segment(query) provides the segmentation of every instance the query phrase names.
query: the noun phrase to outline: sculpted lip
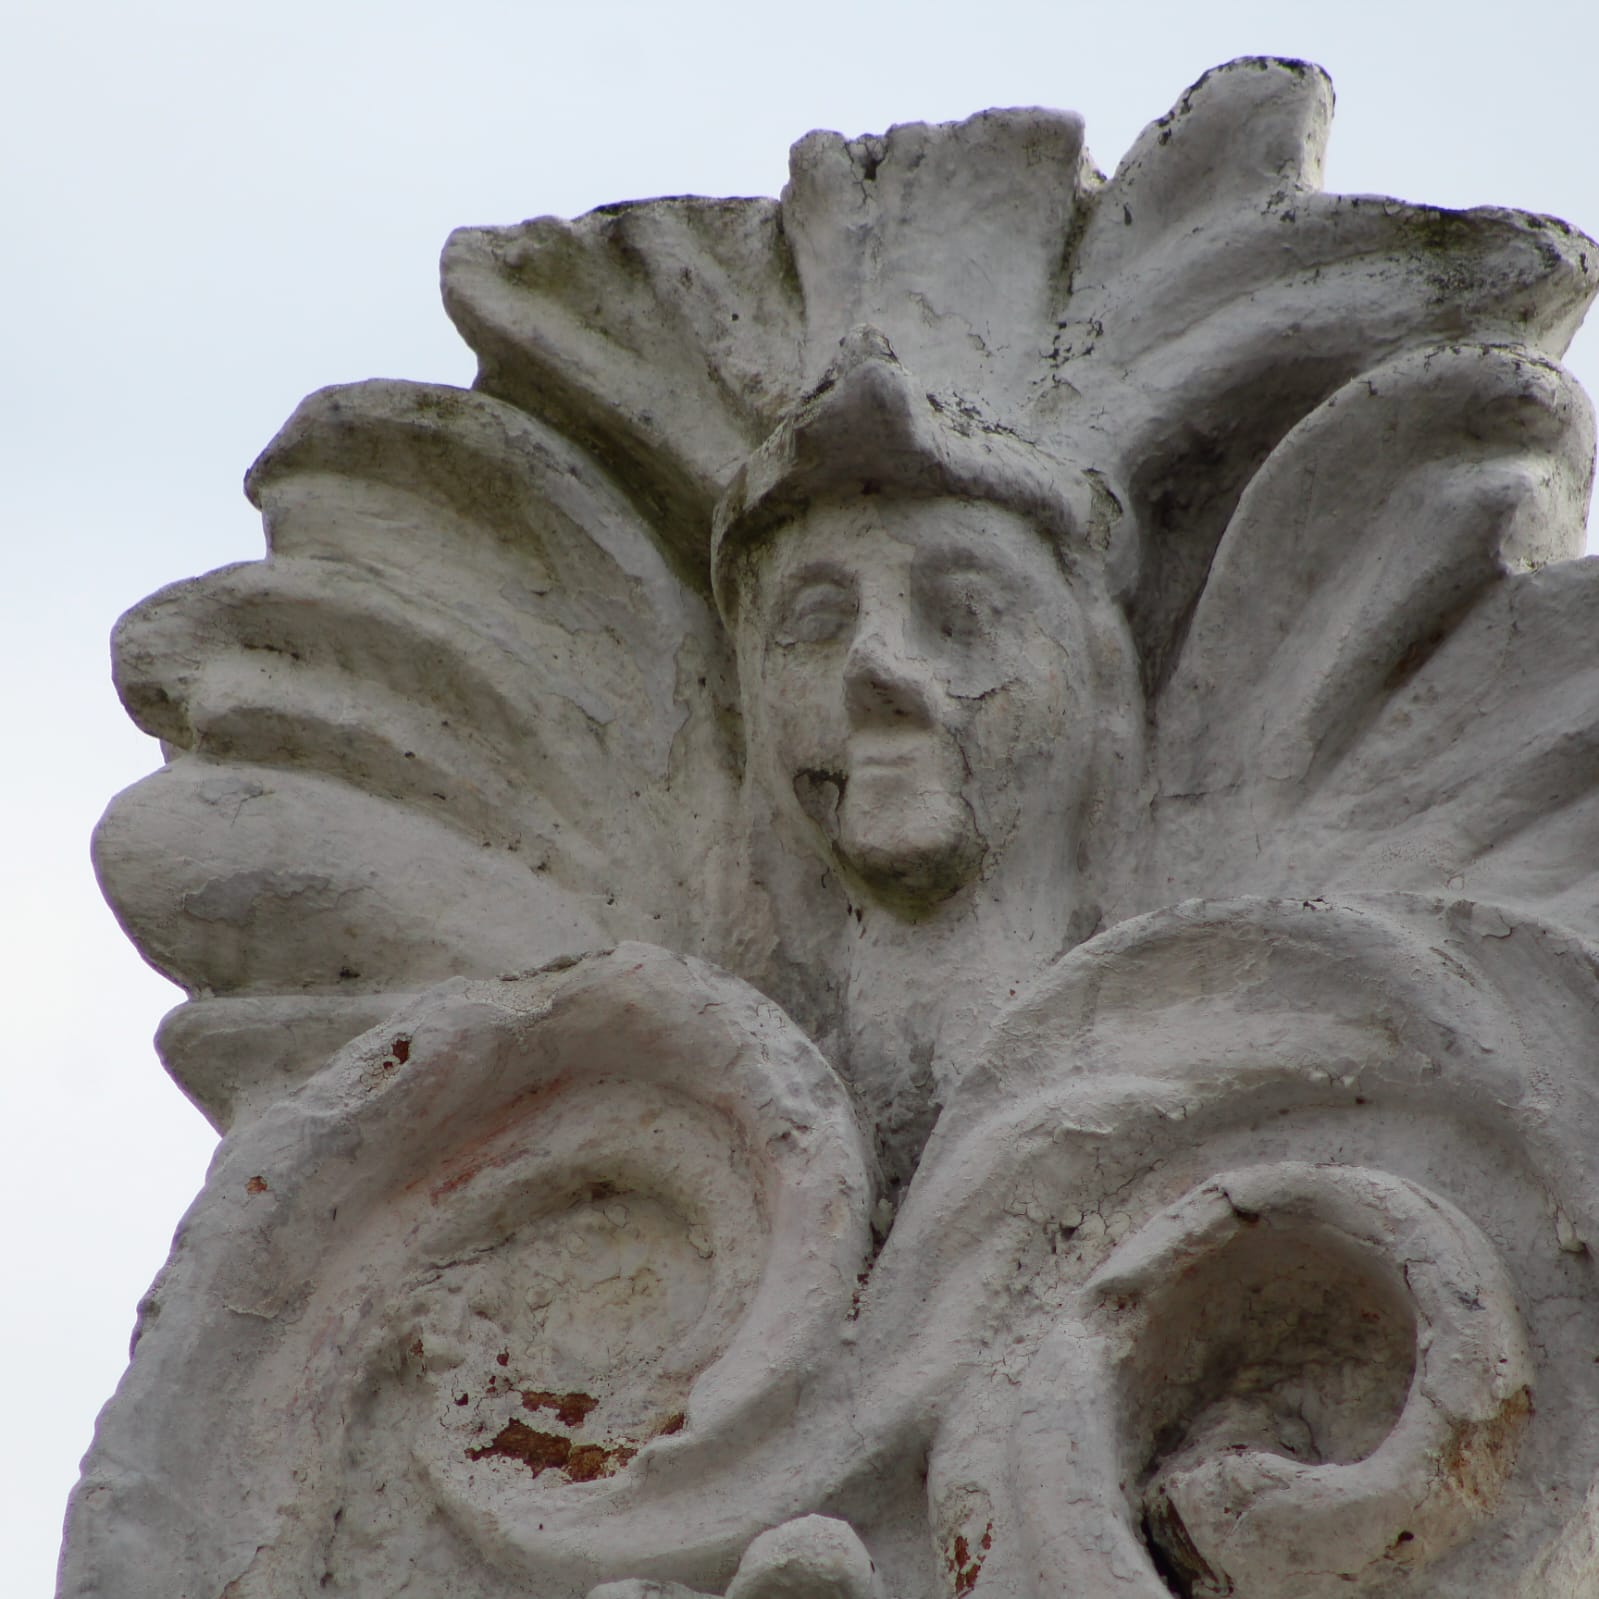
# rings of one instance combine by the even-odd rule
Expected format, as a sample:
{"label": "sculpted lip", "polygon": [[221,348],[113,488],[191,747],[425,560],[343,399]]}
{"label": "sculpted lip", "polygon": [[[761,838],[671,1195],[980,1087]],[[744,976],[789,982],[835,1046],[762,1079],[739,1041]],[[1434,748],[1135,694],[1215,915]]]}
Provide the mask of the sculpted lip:
{"label": "sculpted lip", "polygon": [[920,764],[920,752],[912,750],[898,751],[883,751],[870,749],[865,751],[851,751],[851,769],[858,774],[862,772],[904,769]]}
{"label": "sculpted lip", "polygon": [[852,735],[846,742],[846,752],[851,769],[857,773],[869,769],[892,769],[918,765],[935,756],[940,741],[937,730],[922,725],[889,731],[876,728]]}

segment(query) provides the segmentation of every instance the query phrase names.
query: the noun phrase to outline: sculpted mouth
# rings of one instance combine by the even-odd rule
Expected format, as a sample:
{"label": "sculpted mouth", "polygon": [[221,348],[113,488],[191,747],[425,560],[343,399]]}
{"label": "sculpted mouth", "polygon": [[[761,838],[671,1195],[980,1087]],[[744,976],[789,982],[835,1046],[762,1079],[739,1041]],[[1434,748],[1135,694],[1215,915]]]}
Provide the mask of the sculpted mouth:
{"label": "sculpted mouth", "polygon": [[896,720],[869,719],[852,721],[845,733],[845,748],[852,765],[864,757],[889,758],[904,755],[942,743],[948,738],[948,731],[940,724],[919,719],[904,718]]}
{"label": "sculpted mouth", "polygon": [[857,775],[871,771],[902,769],[920,764],[918,752],[912,751],[885,752],[869,751],[858,754],[852,761],[852,766]]}
{"label": "sculpted mouth", "polygon": [[874,728],[857,732],[848,739],[845,752],[850,772],[857,778],[911,770],[937,772],[947,765],[951,750],[950,740],[939,729],[917,726],[891,730]]}

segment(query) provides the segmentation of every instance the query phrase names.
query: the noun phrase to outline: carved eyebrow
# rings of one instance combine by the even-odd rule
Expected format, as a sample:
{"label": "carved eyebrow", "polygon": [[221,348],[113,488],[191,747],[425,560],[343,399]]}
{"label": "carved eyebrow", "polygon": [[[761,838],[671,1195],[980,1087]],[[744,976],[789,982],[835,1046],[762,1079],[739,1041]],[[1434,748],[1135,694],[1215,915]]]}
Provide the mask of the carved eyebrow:
{"label": "carved eyebrow", "polygon": [[931,581],[950,576],[972,576],[1011,587],[1026,578],[1012,561],[962,547],[923,551],[914,566],[915,576],[924,581]]}
{"label": "carved eyebrow", "polygon": [[785,576],[780,583],[776,597],[780,603],[788,601],[808,587],[824,584],[852,590],[854,586],[853,574],[836,562],[827,560],[813,560]]}
{"label": "carved eyebrow", "polygon": [[972,537],[963,537],[924,544],[913,557],[913,568],[932,574],[948,572],[971,572],[1009,576],[1017,570],[1017,563],[1006,554],[1002,546],[995,544],[974,546]]}

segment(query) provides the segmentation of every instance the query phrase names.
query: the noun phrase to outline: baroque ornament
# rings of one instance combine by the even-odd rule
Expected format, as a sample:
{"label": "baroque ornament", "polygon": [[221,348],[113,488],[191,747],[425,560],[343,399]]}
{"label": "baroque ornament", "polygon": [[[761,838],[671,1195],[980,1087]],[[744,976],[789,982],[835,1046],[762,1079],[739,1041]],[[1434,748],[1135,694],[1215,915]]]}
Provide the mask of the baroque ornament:
{"label": "baroque ornament", "polygon": [[454,235],[444,255],[445,305],[482,364],[473,390],[377,381],[313,394],[249,473],[270,553],[155,594],[119,626],[118,688],[168,764],[114,802],[95,841],[105,892],[144,956],[189,992],[159,1034],[165,1064],[226,1137],[142,1313],[132,1368],[103,1417],[71,1509],[62,1590],[72,1596],[785,1599],[1320,1599],[1477,1593],[1555,1599],[1599,1593],[1599,907],[1599,571],[1580,552],[1595,442],[1588,404],[1557,363],[1599,281],[1599,246],[1552,218],[1321,193],[1330,85],[1308,65],[1251,58],[1207,74],[1103,178],[1073,116],[1031,109],[798,143],[781,200],[663,199]]}

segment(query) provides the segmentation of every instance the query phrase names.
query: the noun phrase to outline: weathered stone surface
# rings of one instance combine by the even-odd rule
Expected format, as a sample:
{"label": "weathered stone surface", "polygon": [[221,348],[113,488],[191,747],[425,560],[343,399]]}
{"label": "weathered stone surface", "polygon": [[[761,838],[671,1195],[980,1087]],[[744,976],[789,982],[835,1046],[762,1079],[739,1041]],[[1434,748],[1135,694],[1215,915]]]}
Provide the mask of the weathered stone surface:
{"label": "weathered stone surface", "polygon": [[192,995],[162,1026],[162,1058],[226,1136],[142,1316],[133,1366],[103,1418],[70,1514],[61,1592],[135,1599],[413,1593],[431,1599],[961,1599],[1508,1595],[1576,1599],[1599,1592],[1599,1078],[1599,693],[1594,570],[1579,554],[1595,448],[1589,404],[1556,363],[1599,282],[1599,246],[1554,219],[1321,193],[1330,87],[1305,64],[1246,59],[1207,75],[1103,178],[1073,116],[1030,110],[797,144],[781,200],[661,200],[455,235],[444,255],[445,303],[482,363],[472,392],[380,381],[312,395],[250,473],[270,553],[152,596],[118,628],[118,689],[169,762],[112,804],[95,842],[105,892],[142,953]]}

